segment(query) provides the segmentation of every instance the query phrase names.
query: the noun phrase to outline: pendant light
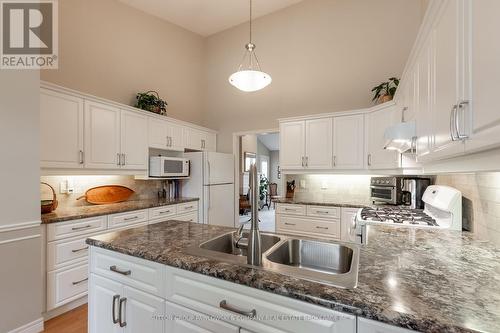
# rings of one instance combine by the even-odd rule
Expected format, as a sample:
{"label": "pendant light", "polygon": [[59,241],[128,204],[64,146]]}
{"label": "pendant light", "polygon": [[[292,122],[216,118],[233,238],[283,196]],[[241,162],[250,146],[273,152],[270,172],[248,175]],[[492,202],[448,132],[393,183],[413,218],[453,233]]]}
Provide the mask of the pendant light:
{"label": "pendant light", "polygon": [[247,92],[251,92],[261,90],[270,84],[272,80],[270,75],[262,71],[257,57],[255,51],[256,46],[252,41],[252,0],[250,0],[250,25],[249,42],[245,46],[245,52],[241,63],[237,72],[233,73],[229,78],[229,83],[240,90]]}

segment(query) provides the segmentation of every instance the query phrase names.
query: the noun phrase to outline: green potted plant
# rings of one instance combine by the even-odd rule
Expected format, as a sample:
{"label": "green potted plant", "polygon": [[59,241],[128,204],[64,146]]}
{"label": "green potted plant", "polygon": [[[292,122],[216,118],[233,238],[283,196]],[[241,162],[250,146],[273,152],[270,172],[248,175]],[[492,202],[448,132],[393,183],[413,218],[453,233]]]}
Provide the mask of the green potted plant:
{"label": "green potted plant", "polygon": [[137,93],[136,98],[137,102],[135,107],[148,111],[163,115],[166,115],[167,102],[161,99],[156,91],[149,91],[141,93]]}
{"label": "green potted plant", "polygon": [[400,80],[398,78],[392,77],[385,82],[383,82],[377,86],[376,86],[371,90],[374,94],[374,96],[372,100],[373,102],[384,103],[389,101],[392,100],[397,90],[398,85]]}
{"label": "green potted plant", "polygon": [[269,181],[267,177],[261,175],[260,177],[259,192],[259,197],[260,201],[265,200],[268,190]]}

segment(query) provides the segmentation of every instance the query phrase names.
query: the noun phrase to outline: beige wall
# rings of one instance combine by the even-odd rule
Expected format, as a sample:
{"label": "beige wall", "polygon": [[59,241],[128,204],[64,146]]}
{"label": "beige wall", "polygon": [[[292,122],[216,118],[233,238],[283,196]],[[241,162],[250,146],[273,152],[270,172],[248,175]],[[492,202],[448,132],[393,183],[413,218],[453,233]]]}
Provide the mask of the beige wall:
{"label": "beige wall", "polygon": [[201,80],[203,60],[203,41],[202,37],[160,19],[127,6],[116,0],[65,0],[59,2],[59,69],[43,71],[41,76],[43,80],[119,102],[132,105],[135,101],[135,94],[140,91],[155,90],[169,103],[168,114],[172,117],[200,124],[202,119]]}
{"label": "beige wall", "polygon": [[18,70],[2,70],[0,74],[0,183],[2,187],[0,194],[0,205],[1,209],[0,230],[0,332],[8,332],[42,318],[42,262],[40,228],[39,165],[39,77],[38,71]]}
{"label": "beige wall", "polygon": [[500,247],[500,173],[473,173],[469,174],[452,174],[438,175],[436,179],[436,184],[451,186],[461,191],[463,196],[463,212],[464,222],[472,226],[472,231],[482,239],[491,241]]}
{"label": "beige wall", "polygon": [[308,0],[256,20],[254,26],[254,41],[257,46],[256,50],[263,70],[272,75],[273,83],[265,89],[254,93],[243,93],[232,87],[227,81],[228,76],[238,68],[248,36],[248,25],[242,25],[206,38],[206,80],[204,88],[205,99],[204,125],[221,130],[218,143],[220,150],[228,152],[232,150],[232,132],[277,127],[276,118],[314,113],[340,111],[371,106],[371,88],[388,77],[401,75],[421,22],[423,6],[421,0]]}

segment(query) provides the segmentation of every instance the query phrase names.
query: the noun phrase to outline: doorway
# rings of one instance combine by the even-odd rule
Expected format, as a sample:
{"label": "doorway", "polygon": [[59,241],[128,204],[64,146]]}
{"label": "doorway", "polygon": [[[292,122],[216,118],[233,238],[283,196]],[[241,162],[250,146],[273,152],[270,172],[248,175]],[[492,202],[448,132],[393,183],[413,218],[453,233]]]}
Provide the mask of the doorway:
{"label": "doorway", "polygon": [[249,181],[249,165],[254,162],[257,166],[257,170],[259,179],[259,229],[263,231],[275,232],[275,205],[274,200],[278,198],[281,187],[281,180],[279,168],[279,134],[278,130],[268,130],[239,133],[235,133],[233,137],[233,149],[237,163],[235,163],[236,187],[237,191],[236,202],[236,210],[237,214],[235,217],[237,225],[245,224],[245,229],[250,227],[249,221],[251,217],[251,213]]}

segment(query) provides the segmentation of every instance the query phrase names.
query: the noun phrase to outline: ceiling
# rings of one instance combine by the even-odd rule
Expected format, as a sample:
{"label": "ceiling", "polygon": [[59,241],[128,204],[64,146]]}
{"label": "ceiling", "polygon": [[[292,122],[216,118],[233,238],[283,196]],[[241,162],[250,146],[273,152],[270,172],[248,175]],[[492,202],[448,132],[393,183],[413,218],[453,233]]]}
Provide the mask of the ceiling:
{"label": "ceiling", "polygon": [[277,133],[271,133],[273,134],[268,134],[258,135],[258,140],[260,140],[263,145],[267,147],[270,151],[275,151],[279,150],[279,134]]}
{"label": "ceiling", "polygon": [[[208,36],[221,31],[248,21],[249,15],[249,0],[119,0],[124,3],[150,14],[161,18],[203,36]],[[259,17],[279,10],[304,0],[253,0],[253,7],[254,17]]]}

